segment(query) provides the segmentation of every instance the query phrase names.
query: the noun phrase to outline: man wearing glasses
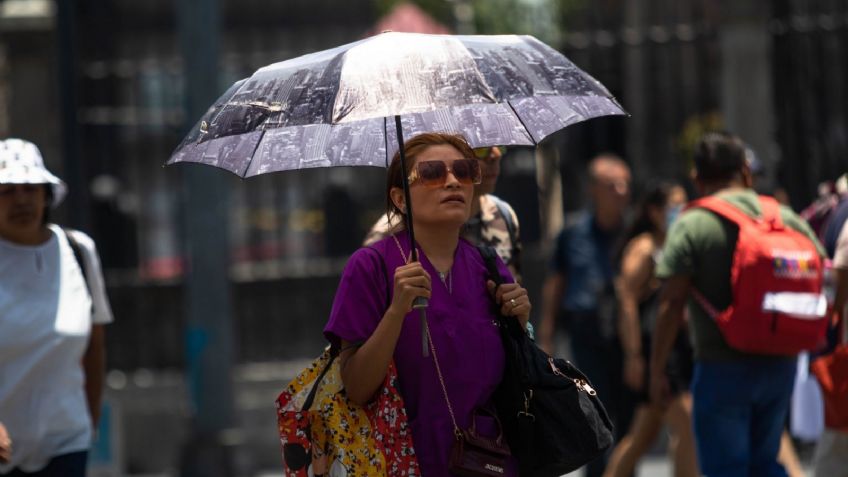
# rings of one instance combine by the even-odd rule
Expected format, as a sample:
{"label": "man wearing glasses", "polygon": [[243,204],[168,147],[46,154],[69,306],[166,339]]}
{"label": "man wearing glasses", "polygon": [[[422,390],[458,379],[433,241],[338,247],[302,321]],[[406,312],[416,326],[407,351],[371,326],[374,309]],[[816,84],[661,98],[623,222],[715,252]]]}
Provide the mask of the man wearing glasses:
{"label": "man wearing glasses", "polygon": [[[516,280],[520,279],[519,257],[521,249],[517,216],[510,205],[492,194],[495,188],[500,171],[500,161],[507,149],[502,146],[474,149],[475,154],[481,166],[482,182],[475,186],[470,219],[466,222],[462,236],[476,246],[481,244],[493,247],[503,261],[509,268]],[[364,245],[369,245],[394,232],[389,223],[388,217],[385,213],[372,227],[364,241]],[[395,219],[393,223],[402,225],[402,221]]]}

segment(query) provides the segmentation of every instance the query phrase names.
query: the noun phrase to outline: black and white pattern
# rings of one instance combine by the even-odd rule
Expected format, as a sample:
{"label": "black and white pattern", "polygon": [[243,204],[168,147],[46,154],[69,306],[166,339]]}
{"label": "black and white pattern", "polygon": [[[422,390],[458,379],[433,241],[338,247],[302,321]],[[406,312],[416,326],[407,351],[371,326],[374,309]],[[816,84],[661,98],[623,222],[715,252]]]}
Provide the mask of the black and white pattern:
{"label": "black and white pattern", "polygon": [[560,53],[531,36],[453,36],[388,32],[356,42],[260,68],[252,77],[237,82],[217,100],[174,153],[168,163],[195,162],[218,166],[245,178],[269,172],[314,167],[371,165],[384,167],[398,147],[393,116],[401,115],[404,137],[409,138],[421,132],[462,133],[473,147],[500,145],[535,145],[552,133],[567,126],[593,117],[627,114],[605,88]]}
{"label": "black and white pattern", "polygon": [[50,184],[52,191],[52,207],[58,206],[66,195],[67,188],[65,183],[46,169],[41,153],[35,144],[21,139],[11,138],[4,140],[0,140],[0,184]]}

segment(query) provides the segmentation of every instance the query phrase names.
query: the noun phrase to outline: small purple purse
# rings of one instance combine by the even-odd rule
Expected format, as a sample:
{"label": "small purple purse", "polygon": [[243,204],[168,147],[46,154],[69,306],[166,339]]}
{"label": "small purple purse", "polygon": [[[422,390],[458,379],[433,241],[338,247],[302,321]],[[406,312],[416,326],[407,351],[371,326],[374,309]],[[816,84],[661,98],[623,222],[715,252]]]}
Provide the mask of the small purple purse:
{"label": "small purple purse", "polygon": [[478,435],[476,427],[476,419],[472,418],[472,423],[469,429],[458,431],[449,462],[449,469],[452,474],[467,477],[489,476],[494,477],[500,477],[509,475],[508,462],[511,452],[503,436],[502,428],[496,413],[484,408],[477,408],[474,413],[484,412],[494,418],[498,431],[498,437],[494,438]]}

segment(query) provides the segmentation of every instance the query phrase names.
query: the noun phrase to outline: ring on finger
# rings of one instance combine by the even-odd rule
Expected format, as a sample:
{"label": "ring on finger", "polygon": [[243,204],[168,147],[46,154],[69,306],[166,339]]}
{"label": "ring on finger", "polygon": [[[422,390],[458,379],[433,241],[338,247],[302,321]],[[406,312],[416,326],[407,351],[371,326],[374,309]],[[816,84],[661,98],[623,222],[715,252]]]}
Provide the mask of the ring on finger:
{"label": "ring on finger", "polygon": [[515,299],[513,298],[514,299],[510,299],[509,302],[512,308],[515,308],[517,305],[517,303]]}

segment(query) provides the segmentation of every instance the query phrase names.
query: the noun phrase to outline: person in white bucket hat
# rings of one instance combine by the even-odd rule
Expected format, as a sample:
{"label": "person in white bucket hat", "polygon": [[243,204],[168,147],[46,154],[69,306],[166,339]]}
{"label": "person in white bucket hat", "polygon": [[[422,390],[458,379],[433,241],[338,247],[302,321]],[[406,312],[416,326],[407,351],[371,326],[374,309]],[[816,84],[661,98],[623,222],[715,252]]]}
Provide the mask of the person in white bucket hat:
{"label": "person in white bucket hat", "polygon": [[68,191],[65,183],[46,169],[38,148],[30,142],[18,139],[0,140],[0,311],[0,435],[0,476],[84,477],[87,455],[98,420],[104,372],[104,325],[112,321],[112,312],[107,298],[99,260],[93,240],[82,232],[65,229],[48,221],[49,210],[60,203]]}
{"label": "person in white bucket hat", "polygon": [[65,183],[46,169],[40,151],[33,143],[19,139],[7,139],[0,142],[0,184],[49,184],[52,198],[50,206],[55,207],[59,205],[66,195],[67,187]]}

